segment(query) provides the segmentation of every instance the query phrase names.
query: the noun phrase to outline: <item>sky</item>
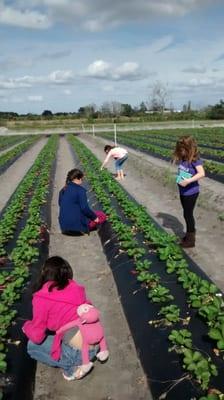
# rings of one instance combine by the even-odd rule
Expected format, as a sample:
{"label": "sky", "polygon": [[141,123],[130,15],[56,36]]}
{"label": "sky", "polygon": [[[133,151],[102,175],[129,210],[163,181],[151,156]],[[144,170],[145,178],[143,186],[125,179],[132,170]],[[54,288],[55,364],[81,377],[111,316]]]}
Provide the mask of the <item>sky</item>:
{"label": "sky", "polygon": [[166,107],[173,105],[175,109],[180,109],[190,100],[193,108],[200,108],[210,104],[217,104],[224,96],[224,0],[60,0],[0,0],[0,111],[12,111],[20,113],[42,113],[45,109],[54,112],[75,112],[82,106],[94,104],[99,108],[106,102],[114,102],[127,103],[137,107],[143,101],[150,105],[153,89],[158,82],[167,92]]}

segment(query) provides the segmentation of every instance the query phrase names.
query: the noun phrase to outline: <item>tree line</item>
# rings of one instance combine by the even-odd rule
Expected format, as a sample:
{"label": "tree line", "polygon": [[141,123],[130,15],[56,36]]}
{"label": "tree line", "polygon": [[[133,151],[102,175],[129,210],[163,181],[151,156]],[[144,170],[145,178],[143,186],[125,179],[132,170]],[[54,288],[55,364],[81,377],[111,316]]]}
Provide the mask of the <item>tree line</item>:
{"label": "tree line", "polygon": [[49,119],[58,118],[84,118],[90,121],[105,118],[112,118],[115,120],[120,117],[139,117],[143,120],[160,120],[175,119],[179,120],[184,119],[224,119],[224,101],[220,100],[217,104],[208,106],[201,110],[193,110],[191,107],[191,102],[184,104],[182,110],[175,110],[170,104],[170,107],[166,108],[164,103],[159,103],[154,101],[153,107],[149,108],[149,105],[145,102],[141,102],[138,107],[133,107],[129,104],[116,102],[106,102],[99,108],[94,104],[90,104],[85,106],[81,106],[76,112],[58,112],[54,113],[50,110],[45,110],[40,114],[35,114],[31,113],[25,114],[21,114],[14,112],[0,112],[0,119],[14,120],[21,119],[28,119],[32,120],[43,118]]}

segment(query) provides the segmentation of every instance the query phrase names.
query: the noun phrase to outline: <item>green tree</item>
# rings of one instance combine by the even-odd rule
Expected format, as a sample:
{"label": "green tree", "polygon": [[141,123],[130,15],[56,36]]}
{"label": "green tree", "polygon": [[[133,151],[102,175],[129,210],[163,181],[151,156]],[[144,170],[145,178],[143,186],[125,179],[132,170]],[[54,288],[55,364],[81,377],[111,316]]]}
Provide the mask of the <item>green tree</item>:
{"label": "green tree", "polygon": [[224,101],[222,100],[221,99],[219,103],[209,107],[207,112],[208,118],[213,119],[224,119]]}
{"label": "green tree", "polygon": [[44,110],[42,113],[42,116],[45,117],[50,118],[48,117],[53,117],[53,115],[52,111],[48,110]]}
{"label": "green tree", "polygon": [[134,110],[133,110],[131,105],[129,104],[121,104],[121,115],[125,116],[129,116],[128,117],[133,115],[134,114]]}

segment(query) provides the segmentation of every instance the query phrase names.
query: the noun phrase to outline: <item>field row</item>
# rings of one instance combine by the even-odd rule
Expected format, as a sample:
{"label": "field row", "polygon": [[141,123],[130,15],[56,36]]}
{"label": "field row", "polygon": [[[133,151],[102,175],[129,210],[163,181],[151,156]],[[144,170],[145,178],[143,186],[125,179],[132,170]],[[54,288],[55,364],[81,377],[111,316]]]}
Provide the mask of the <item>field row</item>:
{"label": "field row", "polygon": [[[151,131],[148,136],[145,132],[144,134],[132,132],[121,132],[117,137],[118,143],[131,147],[137,150],[143,151],[153,156],[163,159],[167,161],[171,161],[173,153],[175,146],[175,141],[173,136],[171,141],[164,133],[164,137],[166,140],[162,139],[158,139],[157,136],[151,138]],[[209,143],[206,148],[200,148],[202,158],[204,158],[204,166],[208,176],[211,178],[224,182],[224,145],[218,149],[209,148]],[[106,139],[113,141],[114,139],[114,134],[111,132],[101,132],[96,135]]]}
{"label": "field row", "polygon": [[[108,220],[99,231],[103,247],[121,293],[121,299],[138,351],[143,366],[147,375],[154,398],[173,400],[180,399],[221,400],[224,392],[224,381],[222,375],[224,364],[223,356],[224,346],[224,309],[223,294],[192,261],[185,256],[177,242],[177,237],[164,232],[149,215],[146,210],[130,197],[108,171],[103,170],[101,174],[96,173],[102,163],[77,139],[71,135],[67,138],[74,152],[80,161],[89,185],[89,199],[108,215]],[[33,277],[47,253],[48,237],[46,209],[50,207],[50,192],[52,187],[58,140],[54,134],[49,140],[1,213],[0,228],[0,373],[5,374],[15,364],[11,358],[12,336],[12,327],[21,324],[20,318],[27,318],[27,315],[21,314],[21,304],[27,289],[27,284]],[[208,393],[215,387],[216,393],[211,399]]]}

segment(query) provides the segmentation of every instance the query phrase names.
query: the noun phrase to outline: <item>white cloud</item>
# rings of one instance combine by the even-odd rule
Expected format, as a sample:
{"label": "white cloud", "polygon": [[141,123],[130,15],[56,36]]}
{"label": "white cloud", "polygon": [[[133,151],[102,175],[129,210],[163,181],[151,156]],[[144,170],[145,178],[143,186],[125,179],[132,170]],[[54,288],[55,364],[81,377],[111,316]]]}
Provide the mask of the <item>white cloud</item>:
{"label": "white cloud", "polygon": [[31,86],[29,83],[23,82],[19,80],[15,79],[11,79],[3,80],[0,79],[0,89],[12,89],[23,88],[27,88]]}
{"label": "white cloud", "polygon": [[134,62],[125,62],[120,66],[115,69],[113,75],[115,79],[122,80],[122,79],[129,80],[129,79],[132,80],[138,79],[136,80],[143,78],[143,76],[140,70],[138,63]]}
{"label": "white cloud", "polygon": [[15,26],[23,28],[41,29],[45,29],[51,26],[51,22],[47,16],[36,11],[33,11],[26,8],[27,9],[20,9],[20,10],[16,8],[6,6],[4,4],[0,5],[0,24]]}
{"label": "white cloud", "polygon": [[206,86],[210,86],[215,84],[215,80],[212,78],[207,77],[207,78],[200,79],[194,78],[189,81],[189,86],[196,87],[202,86],[202,87]]}
{"label": "white cloud", "polygon": [[87,70],[87,74],[92,77],[99,78],[107,78],[107,77],[110,73],[110,68],[111,70],[110,64],[102,60],[97,60],[88,66]]}
{"label": "white cloud", "polygon": [[29,97],[28,95],[28,100],[32,102],[42,102],[43,100],[43,96],[41,95],[30,95]]}
{"label": "white cloud", "polygon": [[49,76],[49,81],[56,84],[63,84],[71,82],[73,80],[74,76],[73,72],[71,70],[67,70],[61,71],[63,70],[56,70],[58,71],[53,71]]}
{"label": "white cloud", "polygon": [[10,78],[4,79],[0,78],[0,89],[10,89],[27,88],[31,87],[36,84],[53,84],[58,85],[65,84],[63,85],[70,84],[73,80],[74,76],[72,71],[70,70],[58,70],[50,73],[49,75],[45,76],[34,76],[26,75],[22,77],[16,78]]}
{"label": "white cloud", "polygon": [[62,92],[67,95],[68,95],[68,96],[72,94],[71,90],[70,89],[66,89]]}
{"label": "white cloud", "polygon": [[126,62],[121,65],[117,67],[112,66],[112,64],[102,60],[97,60],[88,66],[86,76],[93,78],[109,80],[116,81],[125,80],[130,81],[143,79],[148,75],[143,72],[140,68],[138,63],[134,62]]}
{"label": "white cloud", "polygon": [[[129,0],[127,5],[127,0],[115,0],[112,2],[108,0],[28,0],[14,0],[11,7],[2,6],[2,13],[1,22],[7,24],[29,28],[47,28],[53,23],[55,24],[59,22],[69,23],[73,26],[77,24],[87,30],[95,32],[104,29],[132,22],[147,21],[151,21],[158,17],[179,17],[190,13],[196,9],[215,3],[211,0],[137,0]],[[45,11],[45,15],[35,10],[40,8]]]}

